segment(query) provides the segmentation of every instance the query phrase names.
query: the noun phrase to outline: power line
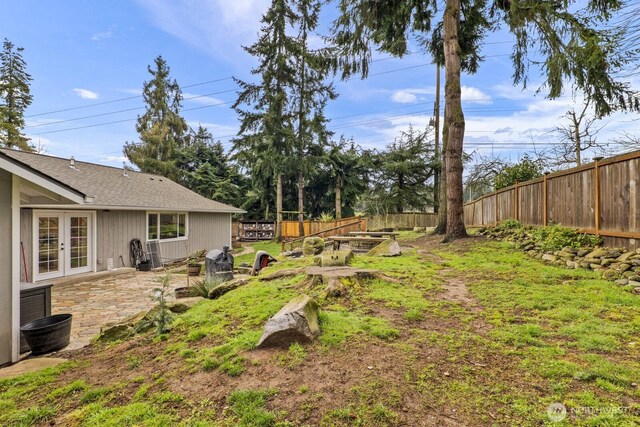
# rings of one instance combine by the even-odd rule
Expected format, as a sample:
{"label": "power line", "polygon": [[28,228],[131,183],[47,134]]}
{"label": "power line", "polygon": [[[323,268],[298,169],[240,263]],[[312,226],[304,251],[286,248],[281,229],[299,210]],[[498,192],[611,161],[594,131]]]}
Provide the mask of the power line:
{"label": "power line", "polygon": [[[30,128],[55,125],[57,124],[98,117],[110,115],[144,109],[146,107],[142,106],[141,107],[137,107],[108,112],[87,116],[74,118],[52,122],[33,125],[25,126],[25,128]],[[214,95],[236,91],[238,89],[231,89],[227,90],[219,91],[205,94],[188,97],[183,98],[183,101],[187,101]],[[189,109],[181,110],[182,111],[190,111]]]}
{"label": "power line", "polygon": [[[141,98],[142,94],[133,96],[106,101],[89,104],[82,106],[72,107],[56,110],[41,113],[25,116],[25,118],[40,117],[38,116],[48,115],[56,113],[69,111],[93,107],[103,105],[134,99]],[[200,86],[217,82],[233,79],[233,76],[228,77],[220,78],[203,82],[196,83],[180,87],[183,89],[187,88]]]}

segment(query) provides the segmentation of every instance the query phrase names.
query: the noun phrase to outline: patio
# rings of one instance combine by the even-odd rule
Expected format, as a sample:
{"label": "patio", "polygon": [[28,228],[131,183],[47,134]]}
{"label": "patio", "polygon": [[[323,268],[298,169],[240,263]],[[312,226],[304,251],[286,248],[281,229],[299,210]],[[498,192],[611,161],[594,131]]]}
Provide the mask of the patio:
{"label": "patio", "polygon": [[[159,286],[158,279],[163,276],[165,272],[143,272],[138,271],[129,273],[97,279],[90,279],[80,282],[74,281],[56,284],[52,288],[52,314],[69,313],[73,314],[73,318],[70,344],[64,350],[72,350],[81,348],[89,344],[92,338],[100,332],[100,327],[108,323],[120,320],[144,310],[150,310],[155,304],[151,297],[153,293],[153,289]],[[173,275],[171,279],[170,292],[167,300],[174,300],[173,291],[176,287],[186,286],[186,275]]]}

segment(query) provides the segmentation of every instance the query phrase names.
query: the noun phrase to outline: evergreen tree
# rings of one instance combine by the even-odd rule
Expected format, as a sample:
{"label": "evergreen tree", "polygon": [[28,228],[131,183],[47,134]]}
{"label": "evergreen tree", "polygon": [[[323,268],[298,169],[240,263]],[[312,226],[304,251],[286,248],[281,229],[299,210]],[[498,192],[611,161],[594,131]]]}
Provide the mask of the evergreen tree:
{"label": "evergreen tree", "polygon": [[5,38],[0,56],[0,145],[9,148],[15,148],[26,151],[33,151],[33,147],[29,143],[29,139],[21,132],[25,125],[24,116],[24,111],[31,104],[33,97],[30,92],[31,75],[26,72],[26,63],[22,57],[23,48],[16,48],[14,44]]}
{"label": "evergreen tree", "polygon": [[434,197],[433,190],[433,175],[437,162],[433,145],[429,139],[427,131],[420,132],[410,127],[407,132],[403,131],[399,137],[382,152],[375,156],[373,162],[372,184],[366,200],[367,210],[373,213],[402,213],[407,210],[425,211],[428,207],[433,206]]}
{"label": "evergreen tree", "polygon": [[180,172],[179,183],[205,197],[238,207],[244,203],[245,183],[243,178],[225,153],[222,144],[218,141],[214,141],[213,136],[207,129],[200,126],[196,132],[192,132],[188,144],[176,151],[175,160],[175,166]]}
{"label": "evergreen tree", "polygon": [[295,41],[286,31],[296,21],[297,17],[288,0],[274,0],[262,19],[262,26],[258,41],[251,46],[243,49],[259,60],[259,65],[251,70],[252,74],[261,76],[257,84],[234,79],[241,89],[237,99],[233,106],[237,113],[241,122],[238,137],[234,141],[233,149],[240,164],[252,173],[254,190],[261,191],[257,186],[268,184],[275,176],[276,184],[276,239],[281,240],[283,173],[294,169],[293,146],[295,113],[288,89],[294,84],[296,72],[295,55],[297,48]]}
{"label": "evergreen tree", "polygon": [[589,94],[594,102],[596,114],[606,115],[616,108],[638,109],[640,102],[628,85],[617,81],[612,77],[628,59],[627,53],[620,49],[620,33],[605,27],[613,13],[619,10],[622,4],[619,0],[591,0],[577,4],[571,1],[495,0],[446,0],[442,15],[438,14],[439,1],[433,0],[340,0],[340,15],[334,24],[334,40],[343,51],[334,64],[343,70],[343,77],[359,72],[366,76],[373,46],[400,57],[408,52],[408,37],[416,36],[426,44],[436,63],[445,65],[445,114],[448,133],[444,151],[447,194],[447,240],[466,235],[463,219],[462,162],[465,121],[461,105],[461,70],[476,71],[480,61],[480,43],[487,33],[504,25],[515,37],[512,59],[514,63],[514,83],[527,83],[527,71],[532,61],[528,59],[529,48],[537,49],[550,99],[561,95],[565,81],[572,80],[576,87]]}
{"label": "evergreen tree", "polygon": [[326,78],[330,70],[328,61],[329,53],[327,49],[309,49],[309,37],[316,30],[321,6],[320,0],[294,0],[297,16],[295,23],[298,29],[298,33],[295,39],[297,72],[295,82],[292,88],[293,101],[297,109],[295,149],[297,176],[299,236],[304,236],[304,191],[305,177],[319,160],[330,135],[326,128],[327,119],[324,114],[324,109],[328,101],[337,98],[333,85],[326,83]]}
{"label": "evergreen tree", "polygon": [[147,67],[153,79],[143,84],[143,98],[146,105],[146,111],[142,116],[138,116],[136,128],[140,139],[140,143],[126,142],[123,151],[126,157],[142,171],[161,175],[176,181],[180,178],[175,162],[176,151],[184,147],[186,141],[188,128],[185,119],[180,116],[182,93],[177,81],[170,78],[170,69],[163,57],[159,56],[154,60],[155,68]]}

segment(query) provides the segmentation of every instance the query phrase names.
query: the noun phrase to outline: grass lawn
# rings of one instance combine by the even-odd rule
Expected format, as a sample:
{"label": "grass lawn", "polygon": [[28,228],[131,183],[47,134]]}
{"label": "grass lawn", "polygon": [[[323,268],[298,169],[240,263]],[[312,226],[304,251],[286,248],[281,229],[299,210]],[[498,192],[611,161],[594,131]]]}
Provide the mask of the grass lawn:
{"label": "grass lawn", "polygon": [[[485,426],[502,425],[529,426],[634,426],[640,424],[640,299],[611,282],[600,280],[594,272],[550,267],[513,250],[508,244],[470,238],[448,244],[412,232],[399,236],[405,251],[400,258],[356,257],[353,265],[381,270],[400,280],[400,285],[375,280],[350,288],[348,296],[322,299],[323,286],[304,290],[317,298],[321,306],[321,337],[313,344],[266,350],[254,349],[266,320],[296,294],[303,275],[264,283],[256,279],[216,300],[206,300],[175,319],[170,333],[158,337],[151,333],[108,345],[96,345],[68,354],[71,362],[48,370],[0,382],[0,425],[139,426]],[[546,412],[553,403],[563,403],[567,416],[555,423]],[[270,271],[310,264],[308,259],[273,263]],[[256,249],[278,254],[279,245],[258,242]],[[252,262],[254,254],[236,258],[238,262]]]}

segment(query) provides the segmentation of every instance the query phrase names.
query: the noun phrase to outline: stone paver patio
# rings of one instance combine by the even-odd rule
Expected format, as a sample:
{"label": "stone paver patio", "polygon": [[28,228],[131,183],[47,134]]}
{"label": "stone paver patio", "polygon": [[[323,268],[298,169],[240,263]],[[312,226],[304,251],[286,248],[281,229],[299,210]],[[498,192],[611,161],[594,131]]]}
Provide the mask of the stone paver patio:
{"label": "stone paver patio", "polygon": [[[144,310],[150,310],[156,303],[151,299],[153,289],[160,286],[158,280],[166,273],[144,272],[136,272],[77,283],[56,284],[52,288],[52,313],[71,313],[73,316],[70,345],[64,350],[71,350],[81,348],[89,344],[92,338],[100,332],[100,327],[108,323],[120,320]],[[177,287],[186,286],[186,275],[173,275],[167,300],[174,300],[173,290]]]}

